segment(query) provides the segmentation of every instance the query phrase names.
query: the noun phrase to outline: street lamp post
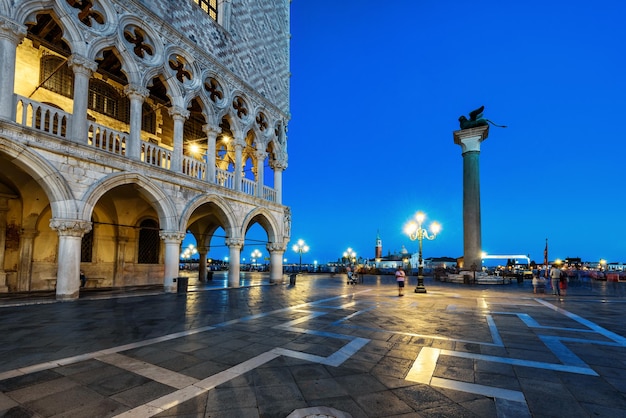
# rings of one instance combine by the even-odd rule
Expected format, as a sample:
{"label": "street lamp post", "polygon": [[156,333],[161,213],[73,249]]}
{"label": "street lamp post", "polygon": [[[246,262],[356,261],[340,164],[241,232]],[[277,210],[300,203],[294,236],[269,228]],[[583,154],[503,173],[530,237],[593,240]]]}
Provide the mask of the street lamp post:
{"label": "street lamp post", "polygon": [[423,267],[422,244],[423,239],[434,240],[441,228],[440,224],[436,222],[433,222],[430,227],[432,235],[429,235],[427,230],[422,227],[422,225],[425,219],[425,214],[422,212],[418,212],[415,216],[415,220],[409,222],[405,227],[405,232],[412,241],[418,240],[418,281],[415,289],[415,293],[427,293],[423,280]]}
{"label": "street lamp post", "polygon": [[253,263],[253,268],[255,268],[257,267],[257,263],[256,262],[262,255],[262,253],[257,249],[255,249],[251,254],[252,259]]}
{"label": "street lamp post", "polygon": [[299,253],[300,258],[299,271],[300,273],[302,270],[302,254],[307,252],[309,251],[309,247],[305,244],[304,240],[300,239],[293,247],[293,251]]}
{"label": "street lamp post", "polygon": [[343,254],[343,258],[348,260],[347,261],[348,265],[349,265],[356,260],[356,253],[352,248],[348,248]]}

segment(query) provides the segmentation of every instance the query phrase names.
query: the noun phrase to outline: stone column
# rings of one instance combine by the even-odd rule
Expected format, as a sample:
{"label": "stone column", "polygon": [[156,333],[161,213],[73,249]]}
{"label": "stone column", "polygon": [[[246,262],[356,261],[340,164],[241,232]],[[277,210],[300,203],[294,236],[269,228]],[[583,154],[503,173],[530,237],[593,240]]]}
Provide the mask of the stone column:
{"label": "stone column", "polygon": [[226,245],[229,247],[229,259],[228,282],[228,287],[240,287],[240,253],[242,248],[244,244],[243,240],[239,239],[234,239],[230,238],[225,240]]}
{"label": "stone column", "polygon": [[479,160],[480,150],[480,144],[487,138],[489,131],[489,125],[469,129],[459,130],[454,132],[454,142],[461,146],[463,159],[463,212],[464,234],[464,245],[463,270],[474,270],[482,268],[481,226],[480,191]]}
{"label": "stone column", "polygon": [[204,131],[207,135],[207,152],[206,156],[207,160],[207,168],[206,181],[214,185],[216,181],[216,143],[217,137],[221,132],[221,128],[215,128],[207,124],[202,127]]}
{"label": "stone column", "polygon": [[87,117],[88,101],[89,81],[92,75],[97,69],[97,64],[93,61],[81,56],[74,54],[68,60],[68,66],[74,71],[74,88],[73,107],[71,129],[71,140],[80,143],[87,143]]}
{"label": "stone column", "polygon": [[234,140],[235,157],[234,166],[234,191],[242,191],[243,167],[243,149],[245,146],[245,139],[241,133],[236,133]]}
{"label": "stone column", "polygon": [[183,134],[184,122],[189,116],[189,111],[178,107],[172,107],[169,111],[170,116],[172,117],[174,122],[173,135],[173,142],[174,146],[171,165],[171,169],[173,172],[180,173],[182,172],[182,165],[184,149],[183,148]]}
{"label": "stone column", "polygon": [[32,259],[34,239],[39,232],[35,229],[23,229],[20,231],[19,252],[20,250],[17,278],[17,282],[16,291],[29,291],[31,286],[32,264]]}
{"label": "stone column", "polygon": [[266,247],[270,254],[270,277],[269,279],[270,283],[283,283],[284,279],[283,270],[283,256],[286,249],[286,244],[272,243],[268,243]]}
{"label": "stone column", "polygon": [[264,151],[257,151],[255,157],[256,155],[256,181],[257,185],[256,196],[262,198],[264,197],[264,161],[268,154]]}
{"label": "stone column", "polygon": [[124,92],[130,100],[130,122],[129,143],[126,144],[126,156],[134,160],[140,160],[141,152],[141,133],[143,114],[143,105],[145,98],[149,96],[149,90],[141,86],[128,85],[124,87]]}
{"label": "stone column", "polygon": [[50,228],[57,231],[59,237],[59,241],[57,261],[57,272],[56,295],[56,300],[73,300],[79,297],[80,280],[81,240],[85,233],[90,231],[92,227],[92,223],[87,221],[64,219],[50,219]]}
{"label": "stone column", "polygon": [[0,119],[14,120],[15,114],[14,102],[13,98],[14,94],[15,67],[16,63],[16,48],[26,34],[26,28],[11,21],[0,15]]}
{"label": "stone column", "polygon": [[207,274],[207,256],[209,251],[209,247],[201,246],[197,247],[199,258],[199,270],[198,277],[200,282],[205,282]]}
{"label": "stone column", "polygon": [[177,290],[177,285],[175,284],[173,279],[179,277],[180,246],[185,236],[185,232],[173,231],[161,231],[159,235],[165,244],[164,267],[164,292],[175,293]]}
{"label": "stone column", "polygon": [[282,171],[286,168],[286,164],[283,163],[277,160],[275,160],[270,164],[274,172],[274,188],[276,195],[276,202],[274,203],[282,204]]}
{"label": "stone column", "polygon": [[0,293],[4,293],[8,292],[8,288],[6,284],[6,273],[4,267],[5,254],[6,246],[6,236],[7,214],[9,210],[8,200],[16,197],[14,196],[0,194]]}

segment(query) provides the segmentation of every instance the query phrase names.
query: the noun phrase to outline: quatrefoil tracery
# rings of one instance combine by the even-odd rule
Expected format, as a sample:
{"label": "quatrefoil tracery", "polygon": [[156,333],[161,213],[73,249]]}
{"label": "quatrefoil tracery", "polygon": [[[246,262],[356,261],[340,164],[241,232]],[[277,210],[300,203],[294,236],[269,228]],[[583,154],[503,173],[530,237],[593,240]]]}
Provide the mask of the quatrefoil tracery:
{"label": "quatrefoil tracery", "polygon": [[72,7],[79,10],[78,15],[78,19],[84,24],[89,27],[92,27],[92,20],[100,24],[104,24],[104,17],[101,13],[94,9],[93,1],[89,0],[67,0],[67,3]]}
{"label": "quatrefoil tracery", "polygon": [[238,96],[233,99],[233,103],[232,104],[233,108],[236,112],[238,117],[241,119],[248,115],[248,111],[245,104],[244,100],[240,97]]}
{"label": "quatrefoil tracery", "polygon": [[222,90],[218,82],[214,78],[210,78],[205,81],[204,85],[205,89],[209,94],[211,100],[216,103],[223,99],[224,95]]}
{"label": "quatrefoil tracery", "polygon": [[126,40],[130,43],[134,45],[133,51],[138,57],[143,58],[145,53],[151,56],[154,54],[152,47],[148,43],[144,42],[147,37],[144,32],[140,29],[136,27],[132,26],[127,28],[124,32],[124,36]]}
{"label": "quatrefoil tracery", "polygon": [[191,72],[186,69],[186,64],[184,60],[179,56],[172,56],[169,61],[169,65],[171,69],[175,71],[177,80],[183,84],[185,78],[191,81],[192,77]]}

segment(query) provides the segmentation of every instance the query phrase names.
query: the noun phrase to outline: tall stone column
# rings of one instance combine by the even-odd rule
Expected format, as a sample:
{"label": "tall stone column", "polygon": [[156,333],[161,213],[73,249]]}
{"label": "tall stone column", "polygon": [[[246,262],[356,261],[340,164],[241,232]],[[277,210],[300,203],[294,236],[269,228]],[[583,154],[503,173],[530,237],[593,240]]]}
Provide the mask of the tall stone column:
{"label": "tall stone column", "polygon": [[35,229],[23,229],[20,231],[19,252],[19,262],[17,276],[17,291],[29,291],[31,288],[32,264],[32,259],[34,239],[39,232]]}
{"label": "tall stone column", "polygon": [[489,125],[474,128],[459,130],[454,132],[454,142],[461,146],[463,159],[463,212],[464,234],[464,255],[463,270],[474,270],[482,268],[481,225],[480,190],[479,160],[480,152],[480,144],[487,138],[489,131]]}
{"label": "tall stone column", "polygon": [[68,66],[74,71],[74,86],[73,107],[71,129],[71,139],[80,143],[87,143],[87,117],[88,101],[89,81],[92,75],[97,69],[97,64],[93,61],[81,56],[73,54],[68,60]]}
{"label": "tall stone column", "polygon": [[184,151],[183,146],[183,134],[184,122],[189,116],[189,111],[176,107],[172,107],[169,111],[170,115],[173,119],[174,123],[173,134],[173,152],[171,166],[171,171],[178,173],[182,173],[182,164]]}
{"label": "tall stone column", "polygon": [[149,90],[141,86],[128,85],[124,88],[124,92],[130,100],[130,123],[129,142],[126,146],[126,156],[134,160],[139,160],[141,153],[141,133],[143,114],[143,105],[145,98],[149,96]]}
{"label": "tall stone column", "polygon": [[216,178],[216,143],[217,137],[221,132],[221,128],[215,128],[207,124],[202,127],[204,131],[207,135],[207,152],[206,156],[207,160],[206,162],[207,166],[206,181],[212,184],[215,184]]}
{"label": "tall stone column", "polygon": [[270,164],[274,172],[274,189],[276,193],[276,203],[281,204],[282,202],[282,173],[286,168],[286,164],[281,162],[277,160],[275,160]]}
{"label": "tall stone column", "polygon": [[255,157],[256,155],[256,181],[257,185],[256,196],[262,198],[264,197],[264,161],[268,154],[264,151],[257,151]]}
{"label": "tall stone column", "polygon": [[26,34],[26,28],[9,20],[4,17],[0,16],[0,119],[13,120],[15,111],[13,98],[14,92],[15,69],[16,63],[16,48]]}
{"label": "tall stone column", "polygon": [[225,240],[225,244],[229,247],[229,259],[228,282],[228,287],[240,287],[240,254],[244,244],[243,240],[239,239],[234,239],[230,238]]}
{"label": "tall stone column", "polygon": [[234,188],[237,192],[242,190],[243,168],[243,146],[237,142],[234,146],[235,150],[234,179]]}
{"label": "tall stone column", "polygon": [[269,279],[270,283],[283,283],[284,279],[283,272],[283,256],[286,249],[286,244],[280,243],[268,243],[266,247],[270,254],[270,277]]}
{"label": "tall stone column", "polygon": [[199,261],[198,278],[200,282],[205,282],[207,275],[207,257],[209,250],[209,246],[197,246],[198,253],[199,257]]}
{"label": "tall stone column", "polygon": [[179,273],[180,247],[185,236],[185,232],[173,231],[160,231],[160,238],[165,242],[164,269],[164,292],[174,293],[178,290],[173,279],[178,277]]}
{"label": "tall stone column", "polygon": [[70,300],[77,299],[79,295],[80,279],[81,240],[85,233],[89,232],[92,227],[92,223],[87,221],[63,219],[50,219],[50,228],[57,231],[59,237],[59,241],[57,261],[57,272],[56,295],[56,300]]}

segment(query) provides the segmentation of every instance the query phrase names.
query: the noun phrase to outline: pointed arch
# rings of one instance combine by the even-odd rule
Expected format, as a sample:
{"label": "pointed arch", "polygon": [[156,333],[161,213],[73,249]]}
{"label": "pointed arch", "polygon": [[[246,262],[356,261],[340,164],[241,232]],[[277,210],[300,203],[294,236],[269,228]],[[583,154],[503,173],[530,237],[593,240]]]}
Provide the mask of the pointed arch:
{"label": "pointed arch", "polygon": [[125,173],[114,173],[93,184],[87,191],[84,196],[83,203],[80,214],[80,219],[86,220],[90,220],[95,206],[103,195],[112,189],[118,186],[131,184],[136,186],[139,194],[150,203],[158,214],[159,218],[159,222],[162,230],[177,230],[178,226],[177,215],[175,207],[169,196],[159,187],[148,178],[138,173],[129,172]]}
{"label": "pointed arch", "polygon": [[242,237],[245,236],[246,232],[257,222],[266,232],[268,236],[268,242],[272,243],[281,242],[282,244],[282,239],[279,240],[280,233],[280,229],[277,224],[273,215],[267,208],[257,208],[248,213],[243,222],[240,233]]}

